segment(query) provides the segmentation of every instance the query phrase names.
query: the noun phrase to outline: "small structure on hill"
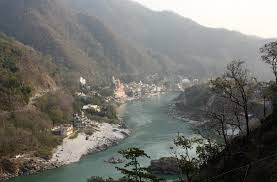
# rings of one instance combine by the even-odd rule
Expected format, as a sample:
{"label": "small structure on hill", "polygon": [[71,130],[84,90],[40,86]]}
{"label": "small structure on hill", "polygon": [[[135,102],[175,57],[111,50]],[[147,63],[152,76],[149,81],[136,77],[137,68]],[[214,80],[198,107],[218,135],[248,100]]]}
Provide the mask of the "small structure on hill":
{"label": "small structure on hill", "polygon": [[82,107],[84,108],[81,109],[86,110],[92,110],[96,112],[101,112],[101,110],[100,106],[96,105],[89,104]]}
{"label": "small structure on hill", "polygon": [[65,136],[66,137],[71,135],[72,133],[73,135],[74,129],[72,124],[62,124],[64,125],[57,126],[53,128],[52,129],[52,133],[56,135],[63,136]]}
{"label": "small structure on hill", "polygon": [[198,85],[199,83],[199,79],[193,79],[192,83],[193,81],[193,85]]}
{"label": "small structure on hill", "polygon": [[83,111],[82,111],[80,115],[78,114],[74,114],[73,119],[74,127],[80,129],[86,128],[89,127],[93,127],[98,124],[97,123],[96,121],[93,121],[86,117]]}
{"label": "small structure on hill", "polygon": [[82,86],[86,85],[86,79],[85,79],[82,77],[80,77],[80,83]]}

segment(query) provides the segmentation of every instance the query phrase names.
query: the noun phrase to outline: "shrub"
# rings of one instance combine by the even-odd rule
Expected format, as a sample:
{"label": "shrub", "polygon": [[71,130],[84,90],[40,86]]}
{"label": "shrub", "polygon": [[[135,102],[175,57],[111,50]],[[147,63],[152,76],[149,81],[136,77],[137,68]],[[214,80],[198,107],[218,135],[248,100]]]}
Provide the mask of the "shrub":
{"label": "shrub", "polygon": [[95,131],[93,128],[88,128],[86,129],[85,129],[84,133],[87,135],[91,136],[91,134],[92,136]]}
{"label": "shrub", "polygon": [[52,149],[50,148],[41,148],[37,150],[35,154],[35,156],[48,160],[51,158],[52,154]]}
{"label": "shrub", "polygon": [[53,123],[57,124],[55,123],[62,123],[62,122],[64,118],[63,112],[61,111],[59,107],[52,107],[48,110],[50,111],[47,111],[50,118],[53,122]]}
{"label": "shrub", "polygon": [[116,110],[114,106],[110,105],[108,105],[106,109],[106,116],[110,119],[116,119],[117,117]]}
{"label": "shrub", "polygon": [[10,173],[14,173],[16,171],[16,167],[14,163],[7,159],[2,159],[0,162],[0,168],[4,171]]}
{"label": "shrub", "polygon": [[56,92],[58,93],[54,93],[45,95],[37,100],[36,105],[41,111],[47,114],[49,118],[53,121],[54,124],[64,123],[68,123],[71,119],[73,112],[73,98],[69,95],[65,93],[61,92]]}

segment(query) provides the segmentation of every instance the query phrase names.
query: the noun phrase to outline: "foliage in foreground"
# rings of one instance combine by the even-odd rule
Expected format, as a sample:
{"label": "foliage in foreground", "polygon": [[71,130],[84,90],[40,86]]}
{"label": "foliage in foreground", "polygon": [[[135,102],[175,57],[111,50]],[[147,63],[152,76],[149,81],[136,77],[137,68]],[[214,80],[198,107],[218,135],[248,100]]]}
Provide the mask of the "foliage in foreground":
{"label": "foliage in foreground", "polygon": [[[175,147],[182,149],[182,153],[175,152],[175,156],[174,156],[177,160],[180,171],[179,178],[180,181],[186,181],[190,182],[194,176],[198,174],[201,166],[206,165],[208,161],[218,155],[221,149],[214,141],[201,138],[188,138],[179,134],[174,141]],[[149,171],[148,168],[142,167],[141,166],[138,159],[141,158],[150,158],[144,151],[138,148],[128,148],[130,149],[119,151],[119,153],[128,161],[123,168],[117,167],[116,168],[124,176],[117,180],[111,179],[113,178],[104,179],[100,177],[91,177],[87,182],[127,182],[152,182],[165,181],[165,179],[156,176]],[[194,157],[190,152],[195,148],[196,150],[196,154]]]}
{"label": "foliage in foreground", "polygon": [[125,159],[128,161],[124,166],[124,168],[116,167],[116,169],[122,173],[123,177],[118,180],[115,180],[111,178],[105,179],[104,179],[100,177],[92,177],[87,181],[90,182],[111,182],[115,181],[122,182],[148,182],[152,181],[154,182],[163,181],[163,179],[156,176],[150,173],[147,168],[141,166],[139,162],[140,157],[141,158],[150,158],[144,151],[138,148],[130,148],[128,149],[119,151],[119,152],[123,157]]}
{"label": "foliage in foreground", "polygon": [[[182,152],[181,153],[175,152],[175,156],[178,162],[178,166],[179,166],[181,172],[179,176],[179,181],[186,181],[191,182],[194,176],[196,176],[199,172],[201,167],[207,165],[208,161],[217,156],[222,149],[215,141],[209,139],[205,139],[201,137],[188,138],[182,135],[178,134],[175,140],[174,141],[175,146],[181,148]],[[191,152],[195,149],[195,154],[194,156]]]}

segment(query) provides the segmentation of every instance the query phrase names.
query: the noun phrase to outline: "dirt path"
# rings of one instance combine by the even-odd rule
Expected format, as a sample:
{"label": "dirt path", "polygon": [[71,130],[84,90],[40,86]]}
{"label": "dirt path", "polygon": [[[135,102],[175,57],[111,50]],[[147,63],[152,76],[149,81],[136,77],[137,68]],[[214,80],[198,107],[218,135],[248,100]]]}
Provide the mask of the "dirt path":
{"label": "dirt path", "polygon": [[49,93],[53,93],[57,91],[58,90],[60,89],[57,87],[55,87],[51,89],[47,89],[42,91],[35,94],[34,96],[30,97],[29,102],[27,106],[28,107],[29,105],[33,105],[35,102],[35,100]]}
{"label": "dirt path", "polygon": [[47,89],[37,93],[33,96],[29,98],[29,103],[25,106],[22,108],[16,110],[10,111],[6,111],[0,112],[0,116],[3,116],[11,113],[12,112],[21,113],[19,112],[24,112],[34,109],[35,106],[34,105],[37,99],[49,93],[53,93],[60,89],[61,88],[55,87],[51,89]]}

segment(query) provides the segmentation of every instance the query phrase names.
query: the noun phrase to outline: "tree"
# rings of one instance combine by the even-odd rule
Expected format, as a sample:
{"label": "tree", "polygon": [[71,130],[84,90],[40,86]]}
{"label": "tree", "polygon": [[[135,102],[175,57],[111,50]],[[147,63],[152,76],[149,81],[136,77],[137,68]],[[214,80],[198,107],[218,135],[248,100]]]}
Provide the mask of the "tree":
{"label": "tree", "polygon": [[266,101],[270,100],[270,99],[272,96],[272,89],[270,83],[260,82],[258,85],[257,90],[259,90],[260,95],[259,95],[263,100],[263,110],[264,120],[267,116],[266,103]]}
{"label": "tree", "polygon": [[105,179],[104,179],[101,177],[94,177],[96,176],[92,177],[86,181],[89,182],[129,182],[127,180],[123,178],[116,180],[111,178]]}
{"label": "tree", "polygon": [[119,151],[120,154],[128,161],[124,166],[124,168],[116,167],[116,169],[120,171],[124,176],[121,178],[117,180],[111,178],[105,179],[98,177],[94,176],[89,179],[88,178],[88,182],[155,182],[166,181],[162,178],[160,178],[148,172],[147,168],[141,167],[141,166],[138,160],[140,158],[150,158],[144,151],[138,148],[130,148],[128,149]]}
{"label": "tree", "polygon": [[211,119],[210,128],[214,130],[221,136],[222,136],[225,144],[226,149],[229,149],[229,143],[227,131],[228,128],[227,127],[228,123],[230,120],[228,111],[226,103],[224,100],[221,100],[221,102],[216,102],[213,107],[209,108],[208,112],[207,113],[208,117]]}
{"label": "tree", "polygon": [[189,154],[190,150],[192,150],[194,145],[198,143],[200,140],[196,138],[189,139],[182,135],[178,134],[175,140],[174,139],[174,143],[177,147],[181,147],[184,151],[184,154],[180,154],[179,156],[176,155],[177,160],[178,158],[178,164],[181,172],[180,177],[180,181],[184,181],[186,180],[189,182],[193,181],[192,180],[192,177],[198,172],[199,168],[199,159]]}
{"label": "tree", "polygon": [[235,133],[237,130],[242,131],[241,126],[241,114],[240,116],[241,111],[238,107],[227,99],[225,98],[219,97],[215,95],[213,102],[207,109],[206,114],[207,112],[207,117],[211,120],[205,125],[209,128],[210,132],[212,131],[216,131],[215,132],[211,132],[219,135],[223,139],[224,143],[224,147],[229,151],[229,143],[236,134]]}
{"label": "tree", "polygon": [[145,158],[150,158],[144,151],[138,148],[128,148],[130,149],[119,151],[119,153],[126,159],[130,161],[124,165],[125,168],[116,167],[121,173],[125,175],[124,179],[128,179],[128,181],[135,182],[157,181],[161,181],[162,180],[158,178],[147,171],[147,168],[141,167],[140,162],[139,164],[138,158],[147,157]]}
{"label": "tree", "polygon": [[[202,138],[198,141],[198,145],[196,148],[196,153],[199,160],[200,166],[206,166],[210,160],[215,159],[220,153],[224,148],[225,147],[216,141],[217,140],[212,139],[211,134],[203,134],[203,129],[201,129],[202,131],[200,132],[199,130],[199,134]],[[211,132],[209,131],[208,131],[209,133]]]}
{"label": "tree", "polygon": [[273,73],[275,76],[275,82],[277,85],[277,41],[273,42],[271,42],[267,44],[264,45],[260,50],[261,54],[262,52],[262,56],[261,56],[263,61],[268,64],[271,65],[271,70],[272,68]]}
{"label": "tree", "polygon": [[106,116],[110,119],[116,119],[117,117],[116,110],[114,106],[110,105],[109,104],[106,108]]}
{"label": "tree", "polygon": [[228,63],[226,72],[221,76],[210,82],[212,89],[220,96],[226,99],[237,106],[237,107],[242,109],[244,116],[246,124],[246,133],[248,137],[250,133],[249,122],[249,102],[254,91],[254,88],[255,78],[251,78],[249,75],[249,71],[243,67],[244,62],[234,60],[229,65]]}
{"label": "tree", "polygon": [[240,113],[242,112],[242,109],[236,105],[232,103],[230,103],[231,105],[232,110],[234,115],[232,125],[233,126],[237,127],[237,130],[238,128],[241,133],[242,131],[242,117]]}
{"label": "tree", "polygon": [[[217,142],[208,138],[201,134],[202,137],[186,138],[185,136],[178,134],[175,140],[174,139],[174,143],[177,147],[181,147],[181,154],[179,154],[175,153],[175,156],[178,162],[179,167],[181,172],[179,181],[183,181],[192,182],[194,176],[197,176],[202,166],[207,165],[208,161],[214,158],[218,155],[221,150],[221,148],[217,143]],[[195,147],[195,155],[190,153]]]}

